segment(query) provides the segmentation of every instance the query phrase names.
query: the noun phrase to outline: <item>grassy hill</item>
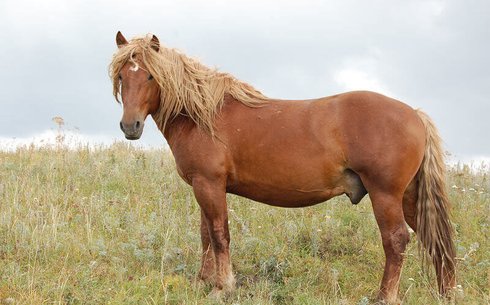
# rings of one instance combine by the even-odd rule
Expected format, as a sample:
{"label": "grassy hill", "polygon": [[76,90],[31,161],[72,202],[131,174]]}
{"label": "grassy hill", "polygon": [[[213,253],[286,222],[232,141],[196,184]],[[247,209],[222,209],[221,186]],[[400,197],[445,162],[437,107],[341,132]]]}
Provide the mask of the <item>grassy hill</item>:
{"label": "grassy hill", "polygon": [[[212,290],[195,279],[200,261],[199,208],[189,187],[177,176],[172,156],[166,150],[142,150],[120,143],[104,148],[70,150],[59,148],[21,148],[14,152],[0,152],[0,303],[14,304],[213,304],[206,296]],[[370,304],[377,291],[382,274],[384,257],[379,233],[368,197],[354,207],[344,196],[310,208],[298,209],[284,209],[272,207],[230,195],[229,202],[232,259],[238,288],[226,301],[231,304]],[[449,169],[448,184],[453,210],[458,258],[458,304],[490,304],[490,168],[459,165]],[[422,273],[414,235],[412,234],[401,279],[400,296],[405,304],[436,304],[442,302],[437,296],[434,275],[427,276]]]}

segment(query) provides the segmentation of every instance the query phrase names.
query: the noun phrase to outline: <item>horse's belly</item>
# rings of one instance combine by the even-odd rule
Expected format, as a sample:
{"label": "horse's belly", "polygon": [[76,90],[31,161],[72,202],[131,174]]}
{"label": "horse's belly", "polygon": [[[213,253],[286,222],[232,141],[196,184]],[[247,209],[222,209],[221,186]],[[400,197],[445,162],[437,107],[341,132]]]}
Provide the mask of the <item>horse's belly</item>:
{"label": "horse's belly", "polygon": [[[301,207],[313,205],[322,202],[346,192],[345,184],[342,178],[325,180],[324,176],[315,180],[315,175],[309,175],[308,179],[305,177],[289,177],[269,175],[257,175],[255,179],[236,181],[226,189],[228,192],[271,205],[285,207]],[[263,177],[268,177],[268,179],[259,179]]]}
{"label": "horse's belly", "polygon": [[339,186],[331,189],[317,190],[305,190],[299,189],[295,190],[273,189],[267,187],[249,186],[238,187],[229,189],[228,192],[238,195],[260,202],[275,206],[284,207],[301,207],[310,206],[327,200],[333,197],[340,195],[344,193],[343,187]]}

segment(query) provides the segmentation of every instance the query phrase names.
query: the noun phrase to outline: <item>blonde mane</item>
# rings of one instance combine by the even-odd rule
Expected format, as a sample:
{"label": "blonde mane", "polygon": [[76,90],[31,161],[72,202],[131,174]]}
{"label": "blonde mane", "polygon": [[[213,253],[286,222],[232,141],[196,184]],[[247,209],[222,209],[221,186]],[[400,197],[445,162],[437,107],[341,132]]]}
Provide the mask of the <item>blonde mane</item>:
{"label": "blonde mane", "polygon": [[214,119],[219,112],[223,103],[225,94],[228,93],[241,103],[251,107],[256,107],[265,102],[268,98],[251,86],[230,75],[205,66],[196,60],[190,58],[174,49],[166,48],[160,44],[158,53],[152,48],[155,47],[149,36],[141,38],[135,38],[116,52],[109,67],[109,73],[113,83],[113,93],[117,101],[120,102],[120,87],[119,72],[128,61],[134,62],[136,58],[142,62],[159,86],[160,90],[160,103],[159,110],[153,117],[159,128],[163,131],[167,123],[180,114],[186,115],[204,130],[212,134],[214,133]]}

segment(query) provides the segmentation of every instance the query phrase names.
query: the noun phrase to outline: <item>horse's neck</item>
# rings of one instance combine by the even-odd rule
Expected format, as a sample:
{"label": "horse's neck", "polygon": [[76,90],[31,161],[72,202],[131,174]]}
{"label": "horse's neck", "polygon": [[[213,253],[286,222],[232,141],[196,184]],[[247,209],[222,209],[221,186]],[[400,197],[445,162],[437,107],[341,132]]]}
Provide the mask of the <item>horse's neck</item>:
{"label": "horse's neck", "polygon": [[[178,141],[182,141],[191,131],[197,128],[195,123],[187,115],[181,114],[165,124],[165,130],[161,131],[170,147]],[[221,111],[226,111],[225,109],[227,105],[243,105],[230,94],[225,93],[224,100],[224,104]],[[228,111],[234,111],[233,109]]]}
{"label": "horse's neck", "polygon": [[184,135],[182,134],[191,130],[195,126],[194,122],[187,117],[183,115],[179,115],[167,123],[164,130],[160,130],[167,141],[167,142],[171,147],[176,141]]}

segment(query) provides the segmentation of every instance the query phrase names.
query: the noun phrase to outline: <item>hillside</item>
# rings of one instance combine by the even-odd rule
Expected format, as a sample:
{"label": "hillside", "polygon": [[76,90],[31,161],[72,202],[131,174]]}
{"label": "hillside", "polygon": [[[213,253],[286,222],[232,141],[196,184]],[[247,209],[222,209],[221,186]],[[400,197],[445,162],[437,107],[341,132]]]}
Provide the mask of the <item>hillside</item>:
{"label": "hillside", "polygon": [[[166,150],[141,150],[119,142],[109,147],[68,149],[23,147],[14,152],[0,152],[0,300],[6,304],[213,304],[206,297],[211,288],[195,281],[200,262],[199,209],[190,188],[176,174],[172,156]],[[229,304],[369,304],[377,291],[384,262],[384,256],[378,230],[368,197],[354,207],[344,196],[310,208],[288,209],[275,208],[230,195],[229,202],[232,259],[239,288],[228,299]],[[490,304],[490,168],[483,166],[456,165],[449,169],[448,184],[453,210],[458,258],[458,299],[463,304]],[[438,304],[434,276],[425,276],[422,271],[413,233],[401,279],[400,296],[405,304]]]}

